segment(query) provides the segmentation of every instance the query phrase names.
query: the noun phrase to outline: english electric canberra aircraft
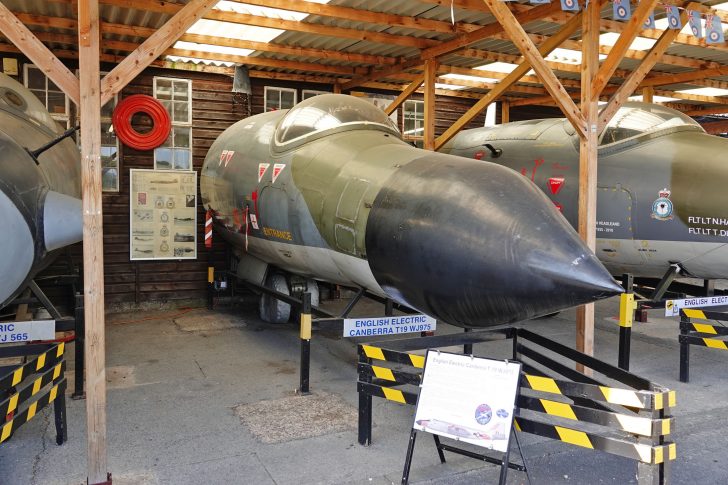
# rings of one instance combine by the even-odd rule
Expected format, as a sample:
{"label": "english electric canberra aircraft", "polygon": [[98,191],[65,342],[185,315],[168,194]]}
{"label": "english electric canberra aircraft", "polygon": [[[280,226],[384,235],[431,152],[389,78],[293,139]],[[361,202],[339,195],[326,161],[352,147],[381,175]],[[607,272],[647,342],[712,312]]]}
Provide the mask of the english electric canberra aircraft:
{"label": "english electric canberra aircraft", "polygon": [[[238,274],[242,279],[286,293],[315,288],[315,280],[361,287],[444,321],[466,327],[485,327],[539,316],[621,292],[618,285],[547,198],[530,180],[495,164],[417,149],[402,141],[398,131],[383,111],[366,101],[345,95],[320,95],[299,103],[293,109],[264,113],[241,120],[223,132],[210,149],[202,169],[201,192],[204,207],[215,212],[216,228],[236,249],[240,258]],[[265,296],[261,300],[261,317],[270,322],[284,322],[289,318],[290,306]]]}
{"label": "english electric canberra aircraft", "polygon": [[[691,118],[673,109],[647,103],[626,103],[613,118],[599,137],[598,160],[597,238],[596,254],[612,274],[631,273],[638,277],[661,278],[670,270],[671,265],[679,265],[681,274],[706,279],[728,278],[728,207],[726,196],[728,184],[728,140],[708,134]],[[511,168],[541,188],[572,225],[576,226],[578,206],[579,137],[566,119],[542,119],[508,123],[502,125],[462,131],[442,148],[445,153],[496,163]]]}

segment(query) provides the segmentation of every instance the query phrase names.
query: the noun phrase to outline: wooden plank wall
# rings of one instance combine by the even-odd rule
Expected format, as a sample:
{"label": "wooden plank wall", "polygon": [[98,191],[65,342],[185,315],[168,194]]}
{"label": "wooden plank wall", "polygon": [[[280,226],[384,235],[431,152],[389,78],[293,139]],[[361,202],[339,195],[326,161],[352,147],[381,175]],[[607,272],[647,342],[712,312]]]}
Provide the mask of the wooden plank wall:
{"label": "wooden plank wall", "polygon": [[[167,303],[178,305],[194,303],[201,304],[206,297],[208,254],[203,240],[204,212],[198,204],[198,259],[179,261],[148,261],[130,262],[129,257],[129,168],[153,168],[153,153],[137,151],[122,145],[120,149],[121,159],[120,191],[116,193],[105,192],[103,197],[105,280],[106,304],[109,312],[139,308],[157,308]],[[192,79],[193,113],[193,166],[199,172],[208,149],[220,133],[230,125],[248,115],[248,105],[243,96],[231,93],[232,78],[222,75],[158,69],[148,69],[123,90],[121,98],[134,94],[152,95],[153,77],[158,76]],[[472,105],[474,100],[439,96],[436,107],[436,134],[441,134]],[[300,102],[302,89],[326,91],[330,86],[261,80],[254,78],[252,82],[251,110],[253,115],[264,111],[264,85],[297,88]],[[227,249],[221,238],[215,237],[212,261],[218,270],[227,267]],[[483,126],[484,113],[469,123],[468,128]],[[550,116],[540,106],[538,113],[522,113],[532,118]],[[80,244],[72,248],[75,261],[81,262]],[[143,131],[144,120],[140,119],[136,127]],[[519,119],[520,108],[511,112]],[[422,95],[416,93],[412,99],[422,99]],[[402,113],[399,109],[399,126],[401,127]]]}

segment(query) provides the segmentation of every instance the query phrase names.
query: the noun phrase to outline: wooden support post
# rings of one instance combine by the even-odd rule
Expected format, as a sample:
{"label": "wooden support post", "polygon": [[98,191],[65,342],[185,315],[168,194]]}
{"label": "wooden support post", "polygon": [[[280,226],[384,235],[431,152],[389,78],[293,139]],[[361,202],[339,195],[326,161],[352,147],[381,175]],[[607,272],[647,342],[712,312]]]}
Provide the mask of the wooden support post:
{"label": "wooden support post", "polygon": [[397,98],[391,102],[384,111],[387,115],[391,115],[411,94],[417,90],[424,81],[425,77],[424,72],[415,78],[401,93]]}
{"label": "wooden support post", "polygon": [[[578,232],[589,248],[595,251],[596,233],[597,145],[598,139],[597,123],[598,107],[598,95],[591,80],[598,68],[600,10],[598,2],[591,2],[583,15],[582,30],[582,47],[581,100],[580,109],[585,122],[586,132],[580,134],[579,170],[578,223]],[[594,303],[577,307],[576,349],[591,356],[594,352]],[[590,374],[589,370],[577,363],[577,370]]]}
{"label": "wooden support post", "polygon": [[85,307],[86,392],[88,454],[87,459],[88,484],[107,482],[106,410],[105,343],[104,281],[103,248],[102,189],[100,149],[100,110],[99,19],[98,0],[89,0],[78,3],[80,97],[82,177],[83,240],[83,259]]}
{"label": "wooden support post", "polygon": [[342,90],[341,89],[341,84],[337,83],[339,82],[334,82],[332,88],[334,94],[341,94]]}
{"label": "wooden support post", "polygon": [[510,117],[510,103],[507,101],[501,101],[501,124],[509,123]]}
{"label": "wooden support post", "polygon": [[429,59],[425,61],[424,86],[425,93],[424,100],[424,148],[427,150],[435,150],[435,83],[437,76],[438,61],[434,59]]}
{"label": "wooden support post", "polygon": [[642,88],[642,97],[643,97],[642,101],[646,103],[653,103],[654,93],[654,87],[649,86]]}

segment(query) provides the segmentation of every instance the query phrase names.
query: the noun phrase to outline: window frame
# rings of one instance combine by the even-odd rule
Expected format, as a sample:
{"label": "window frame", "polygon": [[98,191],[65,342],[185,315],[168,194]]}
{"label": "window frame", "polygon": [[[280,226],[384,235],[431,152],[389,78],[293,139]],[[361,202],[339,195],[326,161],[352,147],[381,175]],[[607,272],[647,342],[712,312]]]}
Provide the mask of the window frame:
{"label": "window frame", "polygon": [[418,116],[421,116],[422,129],[424,130],[424,100],[406,100],[402,106],[402,138],[407,141],[422,142],[424,141],[424,132],[420,135],[416,135],[406,134],[405,124],[407,119],[407,113],[413,111],[408,109],[408,105],[414,105],[415,107],[414,111],[415,117],[414,116],[415,126],[417,126]]}
{"label": "window frame", "polygon": [[301,101],[303,101],[310,98],[306,98],[307,94],[311,94],[313,95],[309,97],[314,97],[318,95],[325,94],[331,94],[331,92],[327,91],[316,90],[310,89],[302,89],[301,94]]}
{"label": "window frame", "polygon": [[29,70],[34,69],[44,76],[45,81],[45,85],[44,89],[45,99],[41,101],[46,108],[46,109],[54,120],[64,125],[66,129],[70,128],[70,122],[71,118],[70,113],[70,101],[68,96],[59,87],[59,91],[64,97],[64,106],[65,112],[64,114],[60,114],[52,112],[48,109],[48,84],[49,78],[39,67],[32,63],[25,63],[23,66],[23,85],[32,92],[36,91],[28,86]]}
{"label": "window frame", "polygon": [[[194,171],[192,121],[193,121],[192,110],[192,97],[193,91],[191,79],[162,76],[154,76],[153,81],[153,97],[159,101],[166,101],[175,102],[174,93],[174,83],[185,83],[188,87],[188,97],[187,101],[188,107],[188,121],[174,121],[174,109],[169,113],[171,122],[171,127],[169,136],[170,146],[168,147],[161,146],[154,149],[154,169],[166,171],[171,170],[188,171]],[[189,150],[189,167],[186,169],[174,168],[174,149],[184,149]],[[174,137],[175,127],[188,127],[189,147],[177,147],[174,142]],[[172,150],[172,164],[170,168],[162,167],[158,167],[158,150],[163,148],[168,148]],[[171,85],[171,98],[168,100],[160,100],[157,96],[157,85],[159,80],[170,81]]]}
{"label": "window frame", "polygon": [[295,106],[298,102],[298,93],[297,89],[293,88],[280,87],[276,86],[264,86],[264,102],[263,106],[264,112],[269,112],[268,107],[269,91],[277,91],[278,97],[278,108],[275,110],[287,109],[291,109],[281,107],[281,98],[280,96],[282,92],[293,92],[293,103],[291,107]]}

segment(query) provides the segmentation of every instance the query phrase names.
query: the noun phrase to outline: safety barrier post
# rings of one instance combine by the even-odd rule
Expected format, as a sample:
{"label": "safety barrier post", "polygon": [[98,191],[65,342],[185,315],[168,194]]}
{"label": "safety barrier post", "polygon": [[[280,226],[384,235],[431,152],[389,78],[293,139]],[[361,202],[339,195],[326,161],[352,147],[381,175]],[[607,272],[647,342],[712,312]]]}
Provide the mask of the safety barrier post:
{"label": "safety barrier post", "polygon": [[636,306],[634,299],[633,288],[633,275],[625,273],[623,276],[622,284],[625,289],[625,293],[620,296],[619,331],[618,367],[625,370],[629,370],[629,366],[631,346],[631,334]]}
{"label": "safety barrier post", "polygon": [[[371,444],[372,426],[372,395],[369,393],[359,391],[358,424],[358,441],[360,445],[368,446]],[[358,346],[359,362],[358,368],[359,378],[359,382],[366,384],[371,384],[372,380],[372,375],[366,371],[370,368],[372,360],[366,355],[361,346]]]}
{"label": "safety barrier post", "polygon": [[690,348],[689,341],[685,338],[688,334],[690,329],[690,318],[681,311],[679,343],[680,351],[679,378],[680,382],[686,383],[689,382],[689,370]]}
{"label": "safety barrier post", "polygon": [[75,324],[75,332],[74,363],[75,367],[74,372],[74,393],[71,395],[72,399],[81,399],[85,397],[84,388],[84,359],[85,337],[85,325],[84,298],[82,293],[75,293],[75,312],[74,316]]}
{"label": "safety barrier post", "polygon": [[300,362],[300,382],[299,393],[303,395],[309,394],[310,358],[310,343],[312,331],[311,295],[308,291],[302,294],[302,304],[300,322],[300,341],[301,345]]}

